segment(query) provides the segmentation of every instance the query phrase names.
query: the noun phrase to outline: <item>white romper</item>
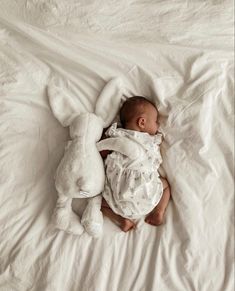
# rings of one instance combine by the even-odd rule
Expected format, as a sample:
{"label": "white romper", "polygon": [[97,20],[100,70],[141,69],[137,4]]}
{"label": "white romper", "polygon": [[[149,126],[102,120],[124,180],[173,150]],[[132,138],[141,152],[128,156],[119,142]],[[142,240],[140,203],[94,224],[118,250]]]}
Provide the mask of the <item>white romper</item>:
{"label": "white romper", "polygon": [[104,198],[112,210],[117,214],[123,217],[131,219],[136,219],[142,217],[151,212],[161,199],[163,191],[163,186],[159,176],[158,169],[162,161],[160,150],[160,144],[162,140],[162,135],[158,133],[157,135],[152,136],[147,133],[124,129],[122,128],[117,128],[117,124],[115,122],[106,132],[106,136],[113,137],[125,137],[137,143],[143,149],[145,154],[140,158],[133,160],[119,152],[115,151],[108,155],[105,161],[106,174],[106,178],[104,190],[102,194]]}

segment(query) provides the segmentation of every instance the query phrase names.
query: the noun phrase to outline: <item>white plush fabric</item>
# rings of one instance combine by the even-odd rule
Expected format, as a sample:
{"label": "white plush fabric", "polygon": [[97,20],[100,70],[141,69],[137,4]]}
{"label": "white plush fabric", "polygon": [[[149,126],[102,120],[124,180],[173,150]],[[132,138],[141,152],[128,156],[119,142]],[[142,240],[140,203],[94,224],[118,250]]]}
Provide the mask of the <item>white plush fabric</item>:
{"label": "white plush fabric", "polygon": [[[55,184],[58,194],[58,198],[54,212],[53,219],[56,227],[69,233],[79,235],[83,232],[79,217],[76,217],[72,209],[72,198],[90,198],[100,194],[103,189],[105,176],[104,173],[103,161],[96,147],[96,143],[100,138],[102,134],[104,122],[94,114],[88,113],[82,113],[73,119],[70,125],[70,135],[72,139],[66,146],[65,152],[56,172],[55,179]],[[102,221],[102,214],[100,211],[100,205],[98,205],[97,211],[95,211],[97,219],[90,220],[86,213],[86,217],[83,218],[83,223],[87,232],[93,236],[101,235],[102,224],[97,227],[101,230],[92,233],[91,228],[86,229],[86,220],[97,225]]]}
{"label": "white plush fabric", "polygon": [[[95,196],[103,190],[104,179],[103,162],[95,144],[100,138],[103,131],[103,121],[95,115],[91,113],[82,113],[73,119],[72,123],[70,125],[70,134],[71,140],[67,143],[64,156],[58,167],[55,177],[56,188],[58,192],[62,193],[71,198],[87,198]],[[92,175],[94,178],[90,179]]]}
{"label": "white plush fabric", "polygon": [[[230,291],[234,289],[234,179],[233,175],[234,135],[233,125],[234,117],[234,61],[233,57],[234,35],[233,0],[198,1],[116,0],[109,1],[89,0],[26,0],[18,1],[0,0],[0,291],[86,291],[90,290],[177,291]],[[124,233],[105,217],[103,235],[96,240],[84,232],[78,237],[55,229],[50,220],[58,198],[54,180],[54,174],[64,154],[64,149],[70,138],[68,127],[62,125],[52,112],[48,100],[47,87],[54,76],[62,82],[64,101],[73,95],[82,112],[94,112],[98,97],[107,83],[113,78],[122,77],[126,90],[123,99],[134,94],[149,96],[159,109],[164,140],[161,146],[163,161],[162,166],[171,186],[172,195],[163,226],[153,227],[140,220],[136,229],[128,233]],[[87,204],[87,199],[73,199],[72,207],[81,217]],[[103,111],[113,110],[119,102],[114,99],[114,107],[109,102]],[[67,112],[68,105],[62,109]]]}
{"label": "white plush fabric", "polygon": [[94,237],[98,237],[102,234],[103,222],[102,214],[100,210],[101,206],[101,197],[97,197],[94,204],[93,202],[88,203],[82,218],[82,225],[79,217],[73,212],[72,205],[72,199],[77,198],[91,198],[102,193],[104,186],[105,177],[103,161],[95,143],[101,139],[104,126],[108,124],[109,120],[114,118],[120,106],[112,107],[113,111],[104,111],[109,104],[109,100],[114,100],[119,104],[122,96],[122,83],[120,78],[113,79],[105,86],[100,95],[96,104],[94,113],[85,113],[81,110],[76,96],[71,93],[64,91],[63,80],[53,78],[49,84],[48,89],[48,97],[52,111],[57,119],[65,126],[69,126],[69,130],[71,139],[66,146],[64,155],[56,171],[55,178],[55,184],[58,195],[56,206],[52,217],[55,227],[68,233],[76,235],[81,235],[83,231],[83,225],[87,233]]}

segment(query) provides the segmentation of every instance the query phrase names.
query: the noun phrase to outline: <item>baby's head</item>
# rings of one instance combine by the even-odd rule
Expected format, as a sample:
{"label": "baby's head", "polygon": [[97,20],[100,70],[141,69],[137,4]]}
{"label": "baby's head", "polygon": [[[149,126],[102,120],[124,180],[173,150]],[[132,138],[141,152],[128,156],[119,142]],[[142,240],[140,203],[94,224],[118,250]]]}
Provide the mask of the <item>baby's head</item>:
{"label": "baby's head", "polygon": [[157,109],[153,103],[147,99],[141,96],[136,96],[129,98],[125,101],[120,110],[120,121],[123,127],[123,128],[142,132],[146,132],[152,135],[156,134],[159,127],[158,120],[158,113]]}

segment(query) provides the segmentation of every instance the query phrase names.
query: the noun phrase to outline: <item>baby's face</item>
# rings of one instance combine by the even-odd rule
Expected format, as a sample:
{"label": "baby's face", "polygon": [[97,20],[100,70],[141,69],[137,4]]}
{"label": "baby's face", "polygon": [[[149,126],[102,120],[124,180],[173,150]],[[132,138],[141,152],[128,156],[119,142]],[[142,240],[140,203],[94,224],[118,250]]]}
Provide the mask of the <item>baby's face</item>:
{"label": "baby's face", "polygon": [[149,133],[151,135],[155,135],[157,132],[159,127],[158,118],[158,113],[155,107],[151,105],[147,106],[145,114],[146,116],[145,132]]}

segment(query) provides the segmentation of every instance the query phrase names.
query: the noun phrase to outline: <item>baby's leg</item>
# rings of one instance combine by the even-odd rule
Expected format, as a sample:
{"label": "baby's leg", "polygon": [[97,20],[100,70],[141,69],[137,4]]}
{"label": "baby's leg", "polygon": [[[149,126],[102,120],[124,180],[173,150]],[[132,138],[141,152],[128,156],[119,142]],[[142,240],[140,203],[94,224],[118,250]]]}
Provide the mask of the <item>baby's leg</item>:
{"label": "baby's leg", "polygon": [[104,215],[111,219],[114,223],[120,227],[122,231],[126,232],[130,230],[136,226],[134,222],[126,218],[124,218],[117,214],[112,211],[112,210],[104,199],[103,198],[102,203],[101,210]]}
{"label": "baby's leg", "polygon": [[162,224],[163,222],[164,214],[166,209],[169,202],[170,196],[171,195],[170,188],[169,184],[167,180],[163,178],[161,178],[161,180],[163,184],[163,193],[162,197],[157,205],[150,214],[146,217],[145,222],[149,223],[149,224],[157,226]]}

